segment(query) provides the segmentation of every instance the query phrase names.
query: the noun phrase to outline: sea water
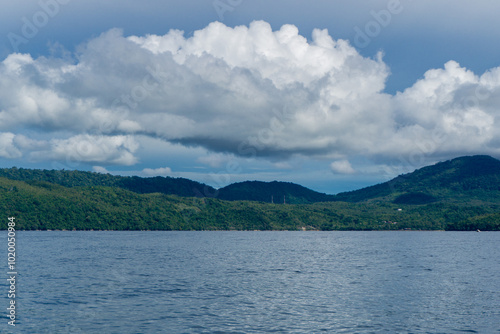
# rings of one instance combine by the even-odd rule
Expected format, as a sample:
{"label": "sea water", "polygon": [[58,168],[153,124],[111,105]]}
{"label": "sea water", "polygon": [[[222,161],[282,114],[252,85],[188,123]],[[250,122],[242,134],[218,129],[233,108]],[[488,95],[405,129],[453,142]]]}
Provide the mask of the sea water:
{"label": "sea water", "polygon": [[[27,333],[341,333],[500,333],[500,233],[492,232],[167,232],[115,232],[17,231],[16,250],[16,327],[8,325],[8,281],[0,285],[0,301],[5,317],[0,322],[0,332]],[[0,237],[4,241],[5,275],[7,279],[7,233],[3,231]]]}

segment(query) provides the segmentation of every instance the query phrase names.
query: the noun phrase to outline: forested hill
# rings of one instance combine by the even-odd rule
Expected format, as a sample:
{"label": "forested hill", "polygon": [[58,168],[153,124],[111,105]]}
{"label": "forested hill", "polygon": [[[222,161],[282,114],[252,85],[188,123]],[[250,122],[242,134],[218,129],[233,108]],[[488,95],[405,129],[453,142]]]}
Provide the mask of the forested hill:
{"label": "forested hill", "polygon": [[302,204],[332,201],[333,196],[317,192],[302,186],[288,182],[281,182],[275,181],[271,182],[247,181],[246,182],[236,183],[230,185],[223,188],[219,189],[218,198],[225,200],[246,200],[266,202],[297,204]]}
{"label": "forested hill", "polygon": [[88,172],[35,170],[15,168],[0,169],[0,211],[9,217],[16,217],[16,228],[28,230],[68,229],[85,230],[228,230],[388,230],[414,229],[443,230],[500,230],[500,161],[486,156],[474,156],[455,159],[420,169],[412,173],[400,176],[389,182],[352,192],[335,195],[322,194],[292,183],[251,181],[233,184],[219,190],[187,179],[158,177],[148,178],[115,176]]}
{"label": "forested hill", "polygon": [[187,197],[203,197],[212,195],[216,193],[216,189],[204,184],[184,178],[160,177],[143,178],[135,176],[131,177],[117,176],[106,174],[79,171],[57,170],[44,170],[17,168],[0,169],[0,177],[4,177],[8,179],[27,182],[32,184],[38,182],[46,182],[59,185],[66,187],[77,187],[100,186],[115,187],[125,189],[139,194],[154,193],[170,194]]}
{"label": "forested hill", "polygon": [[38,170],[18,168],[0,169],[0,177],[29,183],[44,182],[69,187],[103,186],[120,188],[141,194],[157,193],[187,197],[213,197],[224,200],[235,201],[244,200],[271,203],[306,204],[335,201],[352,202],[376,201],[400,204],[420,205],[439,202],[479,200],[489,202],[500,202],[500,161],[489,156],[479,155],[458,158],[422,168],[408,174],[401,175],[390,181],[358,190],[332,195],[317,192],[294,183],[275,181],[271,182],[249,181],[232,184],[217,190],[205,184],[183,178],[163,177],[144,178],[135,176],[129,177],[79,171],[53,170]]}
{"label": "forested hill", "polygon": [[358,190],[335,195],[334,199],[339,201],[354,202],[359,202],[376,199],[403,204],[425,204],[437,201],[464,201],[477,200],[496,201],[500,200],[500,161],[490,156],[478,155],[457,158],[419,169],[411,173],[398,176],[390,181]]}
{"label": "forested hill", "polygon": [[323,194],[293,183],[276,181],[268,182],[250,181],[232,184],[218,190],[210,186],[184,178],[162,177],[161,176],[144,178],[136,176],[128,177],[80,171],[54,170],[42,170],[15,168],[0,169],[0,176],[9,179],[31,183],[36,182],[46,182],[67,187],[79,187],[98,186],[117,187],[141,194],[156,193],[186,197],[214,197],[225,200],[246,200],[253,201],[281,203],[285,201],[290,204],[303,204],[329,201],[333,199],[332,195]]}

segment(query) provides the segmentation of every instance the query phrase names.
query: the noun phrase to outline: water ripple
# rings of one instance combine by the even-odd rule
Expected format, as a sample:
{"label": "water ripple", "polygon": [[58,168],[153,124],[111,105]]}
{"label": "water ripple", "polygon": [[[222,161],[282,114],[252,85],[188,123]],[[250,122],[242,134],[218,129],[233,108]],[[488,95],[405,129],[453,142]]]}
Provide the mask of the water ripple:
{"label": "water ripple", "polygon": [[[308,233],[278,232],[261,233],[255,232],[47,232],[20,232],[18,237],[19,267],[19,333],[322,333],[500,333],[500,266],[498,261],[500,233],[464,233],[411,232],[405,233],[336,232]],[[10,332],[3,323],[0,332]],[[6,306],[7,296],[0,296]]]}

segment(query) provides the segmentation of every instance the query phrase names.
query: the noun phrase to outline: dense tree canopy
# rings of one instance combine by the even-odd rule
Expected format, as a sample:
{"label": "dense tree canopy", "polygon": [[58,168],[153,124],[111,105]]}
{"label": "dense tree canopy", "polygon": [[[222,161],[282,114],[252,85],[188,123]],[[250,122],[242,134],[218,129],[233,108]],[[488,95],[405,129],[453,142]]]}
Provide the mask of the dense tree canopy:
{"label": "dense tree canopy", "polygon": [[382,184],[352,192],[332,196],[318,193],[293,183],[275,182],[266,183],[253,181],[231,185],[218,191],[200,183],[184,179],[158,177],[152,178],[125,177],[77,171],[57,171],[35,170],[13,168],[0,170],[0,209],[6,216],[16,217],[17,229],[36,230],[58,229],[77,230],[323,230],[397,230],[401,229],[458,230],[500,230],[500,162],[490,157],[479,156],[459,158],[424,168]]}

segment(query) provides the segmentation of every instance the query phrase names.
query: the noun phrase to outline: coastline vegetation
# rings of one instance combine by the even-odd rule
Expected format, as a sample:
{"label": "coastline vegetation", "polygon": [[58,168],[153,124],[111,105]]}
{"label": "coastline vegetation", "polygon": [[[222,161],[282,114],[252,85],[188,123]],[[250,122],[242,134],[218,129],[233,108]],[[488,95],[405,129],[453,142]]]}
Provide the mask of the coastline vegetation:
{"label": "coastline vegetation", "polygon": [[[11,168],[0,170],[0,209],[5,216],[16,217],[17,227],[22,230],[324,230],[454,230],[459,231],[500,230],[500,160],[485,156],[459,158],[423,168],[409,174],[399,176],[388,182],[355,191],[333,195],[322,194],[292,183],[250,181],[232,185],[218,190],[192,180],[160,177],[151,178],[125,177],[78,171],[52,171]],[[277,202],[282,198],[286,198],[286,204]],[[271,203],[271,198],[276,198],[276,202]]]}
{"label": "coastline vegetation", "polygon": [[308,204],[275,204],[252,201],[228,201],[211,198],[183,197],[157,193],[141,194],[115,187],[97,186],[74,187],[70,188],[41,181],[31,182],[16,181],[0,178],[0,208],[6,215],[16,217],[18,229],[27,230],[224,230],[389,230],[414,229],[435,230],[500,230],[500,205],[478,201],[472,204],[462,203],[433,203],[422,205],[398,204],[377,201],[357,203],[339,202],[323,202]]}

